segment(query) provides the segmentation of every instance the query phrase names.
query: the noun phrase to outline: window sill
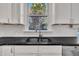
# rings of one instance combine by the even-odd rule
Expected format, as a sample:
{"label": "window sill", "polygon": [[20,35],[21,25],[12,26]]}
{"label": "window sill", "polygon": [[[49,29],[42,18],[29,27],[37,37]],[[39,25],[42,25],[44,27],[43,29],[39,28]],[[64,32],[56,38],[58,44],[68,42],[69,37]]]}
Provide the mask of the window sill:
{"label": "window sill", "polygon": [[[39,33],[39,29],[37,32],[34,30],[24,30],[24,32],[33,33]],[[52,30],[41,30],[42,33],[47,33],[52,32]]]}

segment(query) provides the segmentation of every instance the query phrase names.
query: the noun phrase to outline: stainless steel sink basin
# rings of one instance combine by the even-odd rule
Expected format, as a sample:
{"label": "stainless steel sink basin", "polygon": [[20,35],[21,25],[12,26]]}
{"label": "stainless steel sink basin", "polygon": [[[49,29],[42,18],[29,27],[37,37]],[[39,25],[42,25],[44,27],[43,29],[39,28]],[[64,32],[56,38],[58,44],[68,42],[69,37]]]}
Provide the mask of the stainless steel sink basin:
{"label": "stainless steel sink basin", "polygon": [[27,44],[49,44],[49,39],[47,38],[41,38],[37,37],[39,38],[30,38],[27,40]]}

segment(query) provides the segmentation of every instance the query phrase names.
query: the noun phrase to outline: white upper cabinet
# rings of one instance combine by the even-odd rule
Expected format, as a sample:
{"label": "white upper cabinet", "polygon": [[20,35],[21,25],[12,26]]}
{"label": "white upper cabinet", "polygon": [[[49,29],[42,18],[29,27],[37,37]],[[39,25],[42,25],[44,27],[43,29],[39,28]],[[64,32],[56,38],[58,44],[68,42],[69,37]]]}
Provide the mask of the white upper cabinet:
{"label": "white upper cabinet", "polygon": [[11,8],[12,9],[11,12],[11,18],[10,22],[14,24],[19,24],[20,22],[20,3],[12,3]]}
{"label": "white upper cabinet", "polygon": [[0,23],[8,23],[11,17],[11,4],[9,3],[0,3]]}
{"label": "white upper cabinet", "polygon": [[10,20],[10,23],[13,24],[24,24],[24,15],[25,17],[24,12],[24,4],[22,3],[12,3],[11,8],[11,16],[12,20]]}
{"label": "white upper cabinet", "polygon": [[79,24],[79,3],[72,3],[72,19],[73,23],[78,24]]}
{"label": "white upper cabinet", "polygon": [[55,23],[62,24],[64,23],[65,24],[69,23],[71,14],[71,4],[69,3],[56,3],[55,6]]}
{"label": "white upper cabinet", "polygon": [[15,24],[19,24],[20,22],[20,3],[0,3],[0,23]]}

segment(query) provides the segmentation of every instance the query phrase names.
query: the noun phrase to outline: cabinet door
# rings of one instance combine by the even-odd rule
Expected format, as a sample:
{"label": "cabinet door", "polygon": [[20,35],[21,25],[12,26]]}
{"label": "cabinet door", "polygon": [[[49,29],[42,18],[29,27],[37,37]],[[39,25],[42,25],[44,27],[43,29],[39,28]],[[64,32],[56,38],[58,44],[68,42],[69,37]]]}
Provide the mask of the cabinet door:
{"label": "cabinet door", "polygon": [[72,19],[73,23],[78,24],[79,24],[79,3],[72,3]]}
{"label": "cabinet door", "polygon": [[57,56],[61,56],[62,54],[62,46],[39,46],[39,55],[48,55]]}
{"label": "cabinet door", "polygon": [[11,3],[0,3],[0,23],[8,23],[11,18]]}
{"label": "cabinet door", "polygon": [[2,56],[2,46],[0,46],[0,56]]}
{"label": "cabinet door", "polygon": [[23,46],[15,46],[15,55],[23,56],[27,55],[25,56],[30,55],[37,55],[38,54],[37,50],[38,52],[38,46],[25,46],[21,45]]}
{"label": "cabinet door", "polygon": [[12,7],[11,12],[11,16],[12,20],[11,18],[10,23],[16,24],[20,23],[20,3],[12,3],[11,6]]}
{"label": "cabinet door", "polygon": [[2,55],[5,56],[9,56],[13,55],[12,50],[12,46],[2,46]]}
{"label": "cabinet door", "polygon": [[64,23],[62,24],[66,23],[65,24],[69,23],[71,14],[71,4],[69,3],[56,3],[55,6],[55,19],[56,21],[55,22],[60,24]]}

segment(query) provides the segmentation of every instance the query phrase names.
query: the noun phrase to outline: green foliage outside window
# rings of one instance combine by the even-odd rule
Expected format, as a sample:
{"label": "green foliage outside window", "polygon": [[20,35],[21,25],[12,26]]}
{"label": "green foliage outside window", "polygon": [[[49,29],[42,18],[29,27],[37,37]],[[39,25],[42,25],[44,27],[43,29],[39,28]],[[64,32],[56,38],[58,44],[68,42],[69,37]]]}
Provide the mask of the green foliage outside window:
{"label": "green foliage outside window", "polygon": [[38,14],[39,15],[44,14],[46,10],[46,6],[45,3],[32,3],[32,9],[31,7],[32,11],[33,14]]}

